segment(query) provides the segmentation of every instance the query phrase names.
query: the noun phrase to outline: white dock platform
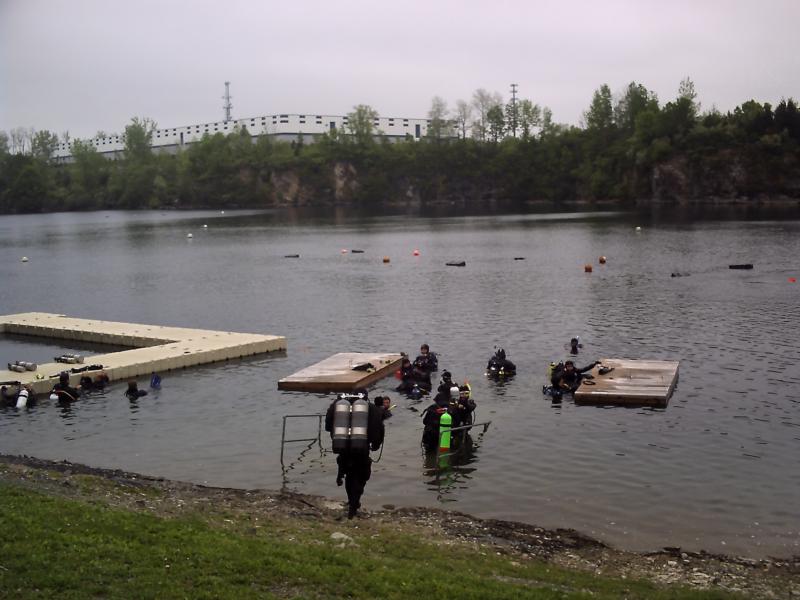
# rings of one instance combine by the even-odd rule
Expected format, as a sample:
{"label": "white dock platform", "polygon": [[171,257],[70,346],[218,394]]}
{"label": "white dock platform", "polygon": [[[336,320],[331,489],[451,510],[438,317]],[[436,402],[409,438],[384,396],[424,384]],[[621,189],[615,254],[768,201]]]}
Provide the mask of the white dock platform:
{"label": "white dock platform", "polygon": [[[278,381],[278,389],[286,391],[300,391],[325,393],[332,392],[351,392],[368,386],[376,381],[389,375],[399,368],[403,356],[399,353],[338,353]],[[373,369],[367,370],[354,370],[355,366],[371,364]]]}
{"label": "white dock platform", "polygon": [[[38,365],[37,370],[20,373],[5,370],[0,379],[17,381],[31,386],[36,395],[48,393],[57,381],[60,372],[93,364],[101,364],[110,381],[126,380],[156,372],[161,372],[286,349],[286,338],[281,336],[229,332],[82,319],[47,313],[24,313],[14,315],[0,316],[0,332],[57,339],[126,346],[132,349],[86,357],[85,364],[64,364],[55,362]],[[83,373],[70,375],[70,385],[77,385]],[[16,357],[10,360],[25,360],[25,357]]]}
{"label": "white dock platform", "polygon": [[574,397],[576,404],[609,404],[666,406],[677,384],[679,361],[670,361],[615,359],[601,359],[601,366],[613,367],[613,371],[604,375],[599,374],[599,367],[593,368],[590,372],[594,379],[583,382],[575,392]]}

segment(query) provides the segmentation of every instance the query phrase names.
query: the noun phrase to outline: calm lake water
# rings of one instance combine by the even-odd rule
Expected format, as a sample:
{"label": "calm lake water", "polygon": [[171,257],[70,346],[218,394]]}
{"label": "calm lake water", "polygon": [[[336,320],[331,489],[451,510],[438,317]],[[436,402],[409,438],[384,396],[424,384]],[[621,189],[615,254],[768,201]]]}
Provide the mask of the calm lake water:
{"label": "calm lake water", "polygon": [[[291,212],[95,213],[0,217],[0,314],[40,310],[89,318],[286,335],[288,352],[164,374],[163,389],[130,404],[121,382],[64,410],[45,399],[26,410],[0,409],[0,452],[61,459],[220,486],[281,488],[345,498],[335,483],[335,459],[314,444],[294,443],[286,449],[286,470],[279,462],[282,415],[324,412],[330,397],[277,391],[276,380],[338,351],[415,351],[427,341],[456,379],[472,382],[480,421],[493,421],[486,434],[473,434],[473,455],[436,479],[420,451],[420,405],[392,393],[396,380],[384,379],[372,392],[388,391],[398,406],[387,426],[387,442],[364,497],[366,509],[392,505],[439,505],[482,516],[524,521],[548,527],[572,527],[624,548],[644,550],[666,545],[754,556],[800,554],[800,285],[788,279],[800,276],[800,213],[734,213],[716,220],[696,215],[670,216],[665,208],[661,214],[592,213],[460,216],[353,216],[344,211],[312,216]],[[566,357],[565,344],[577,334],[585,345],[578,362],[613,357],[680,360],[680,383],[667,409],[580,407],[568,400],[556,408],[540,394],[548,362]],[[98,352],[102,349],[0,335],[1,360],[46,360],[62,351]],[[482,372],[495,344],[503,346],[519,368],[518,378],[502,386],[486,381]],[[291,422],[289,436],[316,436],[316,421]],[[731,271],[728,263],[756,263],[753,271]],[[445,267],[452,260],[466,260],[466,268]],[[582,272],[587,261],[596,264],[592,274]],[[356,247],[364,254],[340,253]]]}

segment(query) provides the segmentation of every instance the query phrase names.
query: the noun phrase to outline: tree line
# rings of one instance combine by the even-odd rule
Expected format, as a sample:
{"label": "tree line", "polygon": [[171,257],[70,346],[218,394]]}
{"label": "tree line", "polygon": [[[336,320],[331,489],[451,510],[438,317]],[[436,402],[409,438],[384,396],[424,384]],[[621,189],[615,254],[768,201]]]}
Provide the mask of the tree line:
{"label": "tree line", "polygon": [[[794,99],[781,100],[776,106],[751,100],[724,114],[713,108],[703,111],[691,79],[680,83],[676,97],[664,103],[642,84],[633,82],[615,94],[606,84],[596,89],[579,127],[554,123],[551,110],[524,98],[508,102],[499,95],[479,88],[470,100],[458,100],[450,111],[445,100],[435,96],[431,104],[427,137],[390,143],[373,126],[378,115],[372,107],[358,104],[348,116],[346,128],[319,136],[312,145],[300,138],[288,144],[265,136],[252,137],[244,126],[229,134],[208,135],[173,154],[152,152],[150,146],[156,125],[151,119],[135,118],[124,128],[124,148],[118,160],[107,160],[88,142],[61,136],[72,147],[72,162],[60,165],[53,156],[59,137],[51,132],[19,129],[0,133],[0,212],[185,207],[258,207],[279,204],[283,175],[291,173],[317,203],[347,201],[365,204],[405,201],[411,196],[424,203],[458,199],[479,203],[489,198],[516,202],[537,201],[564,202],[573,200],[629,202],[643,200],[715,197],[758,198],[766,196],[800,198],[800,113]],[[352,184],[343,196],[336,179],[344,164]]]}

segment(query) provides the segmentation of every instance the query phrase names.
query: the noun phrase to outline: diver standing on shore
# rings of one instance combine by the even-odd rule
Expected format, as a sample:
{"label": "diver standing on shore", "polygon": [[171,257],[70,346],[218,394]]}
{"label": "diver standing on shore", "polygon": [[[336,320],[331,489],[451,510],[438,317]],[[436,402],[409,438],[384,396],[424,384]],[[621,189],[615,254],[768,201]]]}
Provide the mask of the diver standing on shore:
{"label": "diver standing on shore", "polygon": [[368,451],[377,451],[383,443],[385,433],[383,408],[369,402],[366,392],[355,394],[340,394],[327,410],[325,421],[325,430],[331,433],[333,452],[337,454],[338,469],[336,482],[340,487],[344,481],[348,499],[348,518],[353,519],[361,505],[360,500],[367,482],[370,478],[372,460]]}

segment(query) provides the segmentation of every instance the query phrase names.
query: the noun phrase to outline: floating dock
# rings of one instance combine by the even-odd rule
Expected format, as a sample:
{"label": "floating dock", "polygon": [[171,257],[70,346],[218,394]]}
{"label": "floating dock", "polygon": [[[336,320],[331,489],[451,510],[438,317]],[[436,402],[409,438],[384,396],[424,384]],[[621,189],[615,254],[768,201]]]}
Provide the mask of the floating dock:
{"label": "floating dock", "polygon": [[[6,371],[0,379],[17,381],[31,387],[36,395],[49,393],[61,372],[96,364],[102,366],[110,381],[127,380],[157,372],[161,372],[286,349],[286,337],[278,336],[217,331],[82,319],[47,313],[25,313],[0,317],[0,332],[55,339],[125,346],[131,349],[105,354],[87,356],[84,364],[64,364],[55,362],[38,365],[37,370],[21,373]],[[76,386],[84,373],[70,373],[70,384]],[[87,371],[88,376],[98,371]]]}
{"label": "floating dock", "polygon": [[[604,404],[666,406],[677,384],[679,361],[669,361],[612,359],[603,359],[600,366],[596,366],[589,373],[595,378],[581,383],[574,394],[575,404]],[[599,371],[601,366],[614,369],[602,376]]]}
{"label": "floating dock", "polygon": [[[338,353],[278,381],[278,389],[286,391],[300,391],[325,393],[334,392],[351,392],[369,385],[391,374],[400,367],[403,356],[399,353]],[[371,365],[367,370],[355,368]]]}

